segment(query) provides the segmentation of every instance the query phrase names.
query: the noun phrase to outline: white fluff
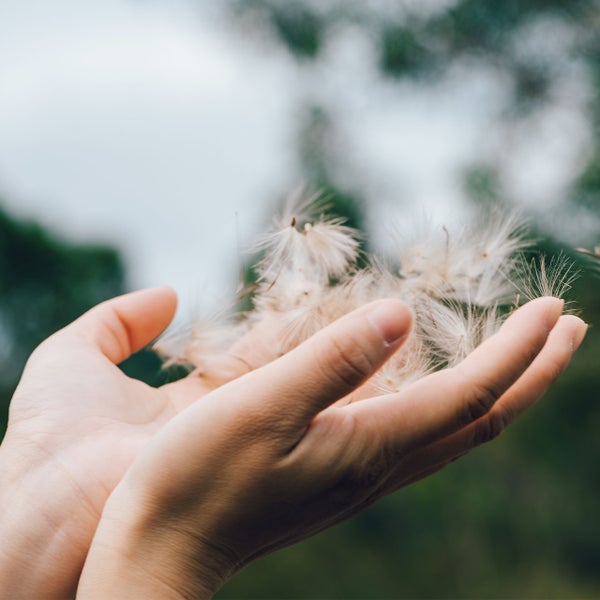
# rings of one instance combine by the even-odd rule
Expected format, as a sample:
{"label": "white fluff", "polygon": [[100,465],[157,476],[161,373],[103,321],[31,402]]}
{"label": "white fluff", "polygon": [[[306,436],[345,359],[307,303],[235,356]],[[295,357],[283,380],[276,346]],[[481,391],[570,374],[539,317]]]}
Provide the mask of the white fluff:
{"label": "white fluff", "polygon": [[341,219],[328,216],[320,197],[295,194],[270,232],[261,238],[256,247],[264,254],[257,267],[259,277],[252,310],[229,322],[197,323],[183,356],[209,378],[220,374],[211,373],[212,364],[217,368],[229,346],[246,331],[245,347],[252,349],[252,335],[257,336],[257,346],[264,346],[265,335],[269,342],[268,351],[251,358],[255,367],[284,354],[330,323],[356,308],[378,298],[395,297],[404,300],[414,312],[415,323],[411,337],[370,382],[378,394],[395,391],[436,369],[450,367],[460,362],[482,342],[497,331],[506,315],[519,303],[544,295],[563,296],[569,289],[575,276],[570,262],[563,257],[547,262],[543,257],[535,263],[522,258],[522,253],[530,244],[525,237],[523,224],[520,217],[494,209],[481,217],[471,226],[453,232],[445,227],[437,229],[424,225],[415,229],[410,239],[397,236],[395,260],[400,267],[392,268],[382,257],[368,256],[369,266],[357,270],[361,234],[345,225]]}
{"label": "white fluff", "polygon": [[282,275],[290,274],[301,279],[326,285],[330,279],[341,276],[356,261],[359,243],[354,237],[355,231],[342,225],[340,219],[321,220],[314,223],[306,222],[300,229],[297,221],[293,219],[286,228],[269,234],[262,239],[257,249],[266,253],[258,265],[260,280],[274,286]]}
{"label": "white fluff", "polygon": [[548,262],[545,256],[540,256],[538,261],[533,260],[527,261],[523,259],[518,277],[515,282],[515,286],[518,292],[526,301],[542,296],[555,296],[564,298],[579,275],[571,260],[562,254],[558,254]]}

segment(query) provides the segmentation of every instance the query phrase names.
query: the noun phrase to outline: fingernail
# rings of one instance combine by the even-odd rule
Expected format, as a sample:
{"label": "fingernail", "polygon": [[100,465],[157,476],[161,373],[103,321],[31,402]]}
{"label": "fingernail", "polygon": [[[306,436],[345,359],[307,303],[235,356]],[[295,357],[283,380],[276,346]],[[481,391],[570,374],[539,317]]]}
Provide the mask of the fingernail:
{"label": "fingernail", "polygon": [[571,341],[571,347],[573,353],[578,349],[586,335],[588,328],[588,324],[584,324],[584,326],[579,327],[576,331]]}
{"label": "fingernail", "polygon": [[407,336],[410,331],[412,319],[410,312],[405,304],[398,300],[383,300],[379,302],[367,313],[366,317],[369,321],[378,331],[388,346],[399,344]]}
{"label": "fingernail", "polygon": [[552,330],[555,325],[562,314],[564,308],[565,302],[563,299],[559,299],[559,301],[554,301],[549,308],[546,313],[546,321],[548,332]]}

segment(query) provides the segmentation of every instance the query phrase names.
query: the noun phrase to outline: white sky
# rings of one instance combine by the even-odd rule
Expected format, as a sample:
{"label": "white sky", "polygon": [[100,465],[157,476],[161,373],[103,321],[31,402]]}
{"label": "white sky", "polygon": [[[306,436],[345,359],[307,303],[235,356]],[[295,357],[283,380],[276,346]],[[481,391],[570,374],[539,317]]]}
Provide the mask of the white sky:
{"label": "white sky", "polygon": [[[315,98],[335,114],[340,141],[339,180],[360,189],[369,200],[372,220],[398,215],[409,205],[443,220],[456,213],[462,199],[457,172],[482,155],[494,156],[500,139],[508,134],[494,127],[494,119],[507,103],[509,90],[500,76],[476,65],[460,65],[433,89],[422,90],[408,84],[392,86],[379,78],[374,67],[377,58],[368,40],[353,28],[337,31],[316,68],[301,68],[285,53],[270,53],[224,25],[211,2],[107,0],[3,0],[0,4],[0,194],[8,200],[10,213],[39,220],[75,241],[111,242],[124,252],[132,287],[166,283],[175,286],[186,307],[198,302],[213,308],[236,284],[240,247],[246,247],[268,219],[268,208],[275,198],[299,184],[294,149],[298,125],[298,110],[306,98]],[[532,136],[531,125],[511,132],[511,154],[503,159],[514,194],[551,205],[565,191],[580,167],[588,141],[580,104],[569,98],[555,108],[553,131],[540,124],[540,136]]]}
{"label": "white sky", "polygon": [[275,61],[236,48],[225,34],[216,32],[183,4],[162,2],[149,6],[122,0],[37,2],[26,0],[0,4],[0,185],[13,213],[35,218],[65,232],[70,239],[108,241],[125,249],[132,286],[172,283],[184,297],[199,294],[207,284],[214,292],[224,287],[223,266],[234,279],[237,250],[266,218],[259,200],[282,190],[291,167],[289,119],[293,105],[282,67]]}

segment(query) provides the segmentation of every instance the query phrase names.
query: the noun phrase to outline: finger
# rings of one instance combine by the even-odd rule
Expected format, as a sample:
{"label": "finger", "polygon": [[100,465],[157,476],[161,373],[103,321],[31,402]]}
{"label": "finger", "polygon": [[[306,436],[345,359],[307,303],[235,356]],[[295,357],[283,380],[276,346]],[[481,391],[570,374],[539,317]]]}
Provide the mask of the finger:
{"label": "finger", "polygon": [[289,325],[288,320],[274,317],[262,319],[233,344],[225,353],[212,357],[208,366],[197,368],[186,377],[175,382],[167,384],[161,387],[169,393],[170,398],[176,407],[181,410],[209,392],[225,384],[265,365],[275,360],[283,355],[281,339]]}
{"label": "finger", "polygon": [[177,301],[175,292],[167,287],[157,287],[126,294],[104,302],[91,309],[56,335],[74,335],[84,339],[93,345],[110,360],[114,363],[120,363],[155,339],[171,322],[176,309]]}
{"label": "finger", "polygon": [[211,358],[208,369],[199,368],[191,375],[203,379],[205,386],[213,389],[263,366],[275,360],[284,354],[281,340],[290,324],[284,318],[267,317],[253,325],[251,329],[238,339],[232,345],[225,353]]}
{"label": "finger", "polygon": [[489,412],[499,398],[521,375],[529,366],[543,347],[562,310],[563,302],[554,298],[540,298],[529,303],[513,313],[498,332],[480,346],[456,367],[439,372],[421,379],[399,393],[353,404],[347,407],[361,423],[361,427],[393,448],[413,448],[427,444],[460,430]]}
{"label": "finger", "polygon": [[354,389],[374,373],[399,347],[410,331],[412,320],[410,311],[404,302],[388,299],[374,302],[343,317],[276,361],[252,372],[216,390],[213,394],[244,398],[243,402],[276,419],[287,419],[296,425],[303,427],[321,410]]}
{"label": "finger", "polygon": [[496,437],[495,431],[501,433],[504,428],[503,423],[508,424],[537,402],[554,382],[560,377],[569,364],[574,353],[582,342],[586,334],[588,327],[580,318],[572,315],[563,315],[551,332],[545,345],[541,352],[529,368],[506,393],[502,396],[501,400],[492,410],[485,421],[490,422],[496,417],[498,421],[497,426],[490,427],[490,433],[485,433],[485,427],[472,425],[473,430],[480,430],[474,437],[474,445],[478,445]]}
{"label": "finger", "polygon": [[433,469],[463,455],[478,445],[490,441],[496,437],[516,418],[540,399],[567,367],[574,353],[582,342],[587,330],[587,325],[580,319],[574,316],[569,315],[561,317],[549,336],[543,349],[533,363],[510,389],[502,397],[487,415],[464,429],[440,441],[414,451],[398,466],[397,475],[391,482],[395,490],[398,486],[397,480],[404,473],[417,473]]}

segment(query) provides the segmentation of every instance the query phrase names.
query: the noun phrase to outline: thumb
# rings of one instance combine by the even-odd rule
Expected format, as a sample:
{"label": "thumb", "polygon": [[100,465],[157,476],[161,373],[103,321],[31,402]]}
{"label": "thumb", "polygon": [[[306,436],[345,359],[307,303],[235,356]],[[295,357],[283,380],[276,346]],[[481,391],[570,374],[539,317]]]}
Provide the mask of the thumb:
{"label": "thumb", "polygon": [[94,346],[111,361],[116,364],[125,360],[132,354],[148,344],[167,328],[172,320],[177,306],[177,298],[174,291],[167,287],[157,287],[143,290],[123,295],[104,302],[94,307],[54,336],[61,337],[65,335],[78,336]]}
{"label": "thumb", "polygon": [[386,299],[373,302],[345,316],[319,332],[302,344],[279,359],[232,382],[213,392],[213,398],[221,393],[229,398],[237,396],[247,407],[253,405],[260,414],[273,415],[304,427],[321,410],[352,391],[377,371],[388,358],[397,350],[409,333],[413,320],[408,306],[399,300]]}

